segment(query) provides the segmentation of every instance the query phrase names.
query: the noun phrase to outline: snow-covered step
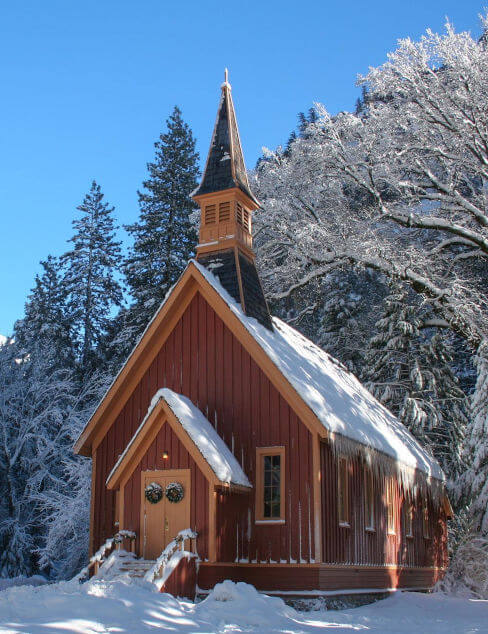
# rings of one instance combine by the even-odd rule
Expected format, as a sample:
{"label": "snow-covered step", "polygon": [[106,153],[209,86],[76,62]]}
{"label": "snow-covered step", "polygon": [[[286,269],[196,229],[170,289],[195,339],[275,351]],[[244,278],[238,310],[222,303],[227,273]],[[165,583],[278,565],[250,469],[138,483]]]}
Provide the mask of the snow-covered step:
{"label": "snow-covered step", "polygon": [[142,560],[127,559],[127,561],[122,561],[119,567],[119,572],[123,574],[128,573],[130,577],[138,578],[142,578],[148,571],[154,565],[155,561],[147,560]]}
{"label": "snow-covered step", "polygon": [[148,568],[154,565],[155,561],[141,560],[129,560],[121,562],[120,566],[123,567],[144,567]]}

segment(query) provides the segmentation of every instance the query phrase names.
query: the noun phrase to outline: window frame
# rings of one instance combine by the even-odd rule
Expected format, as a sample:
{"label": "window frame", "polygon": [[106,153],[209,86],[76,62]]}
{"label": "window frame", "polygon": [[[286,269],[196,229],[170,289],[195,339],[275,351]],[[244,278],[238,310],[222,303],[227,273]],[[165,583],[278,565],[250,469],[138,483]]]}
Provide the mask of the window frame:
{"label": "window frame", "polygon": [[349,487],[350,483],[349,472],[349,462],[346,456],[339,456],[337,463],[337,503],[338,523],[340,527],[346,528],[350,527],[351,514],[350,509],[350,502]]}
{"label": "window frame", "polygon": [[406,495],[404,505],[404,530],[406,539],[414,539],[414,506],[413,501]]}
{"label": "window frame", "polygon": [[[284,524],[286,521],[285,487],[286,475],[286,458],[284,446],[270,446],[266,447],[256,447],[256,484],[255,507],[255,524]],[[275,456],[280,455],[280,514],[276,517],[264,517],[264,458],[267,456]]]}
{"label": "window frame", "polygon": [[376,532],[375,511],[375,499],[374,478],[372,468],[365,464],[363,469],[364,479],[364,506],[365,528],[366,532]]}
{"label": "window frame", "polygon": [[428,502],[427,500],[423,500],[422,505],[422,530],[423,538],[427,540],[431,539],[430,522],[430,516]]}

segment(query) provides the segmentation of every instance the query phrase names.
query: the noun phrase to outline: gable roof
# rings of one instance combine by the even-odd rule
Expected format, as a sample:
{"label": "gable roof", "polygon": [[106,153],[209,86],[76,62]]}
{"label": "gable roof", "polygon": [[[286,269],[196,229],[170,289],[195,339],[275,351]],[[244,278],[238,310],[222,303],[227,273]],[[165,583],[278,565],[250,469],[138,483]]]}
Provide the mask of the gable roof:
{"label": "gable roof", "polygon": [[[190,399],[167,388],[163,388],[158,390],[152,399],[147,412],[138,428],[106,479],[107,486],[111,489],[117,486],[132,459],[143,445],[145,438],[152,432],[155,437],[154,423],[155,415],[160,410],[169,415],[168,420],[172,426],[176,424],[181,426],[179,436],[183,435],[183,443],[190,452],[194,454],[196,449],[212,472],[217,483],[224,485],[236,485],[240,487],[253,488],[237,460],[211,424]],[[185,433],[181,435],[181,428]],[[193,452],[190,445],[193,444]]]}
{"label": "gable roof", "polygon": [[394,459],[400,465],[421,471],[429,477],[444,481],[444,475],[436,460],[427,453],[399,420],[374,398],[370,392],[341,364],[295,330],[277,318],[273,318],[274,331],[268,330],[255,319],[246,316],[239,305],[221,285],[213,274],[197,262],[191,260],[174,288],[170,291],[123,367],[110,387],[75,444],[75,451],[89,456],[94,440],[104,434],[103,423],[111,424],[125,403],[121,402],[121,393],[133,390],[143,370],[144,352],[156,354],[162,336],[160,332],[165,324],[167,331],[175,325],[178,316],[175,312],[176,307],[183,311],[189,301],[185,294],[198,288],[216,309],[235,335],[267,373],[273,372],[279,388],[303,421],[311,430],[321,435],[349,439],[366,448],[371,448]]}
{"label": "gable roof", "polygon": [[194,263],[207,280],[224,299],[232,311],[280,371],[289,381],[328,431],[337,434],[388,455],[404,465],[422,471],[428,476],[443,480],[444,475],[437,461],[425,451],[404,425],[365,388],[354,375],[339,362],[300,333],[276,317],[272,318],[274,329],[270,331],[255,320],[246,316],[238,305],[219,283],[215,276],[198,263]]}

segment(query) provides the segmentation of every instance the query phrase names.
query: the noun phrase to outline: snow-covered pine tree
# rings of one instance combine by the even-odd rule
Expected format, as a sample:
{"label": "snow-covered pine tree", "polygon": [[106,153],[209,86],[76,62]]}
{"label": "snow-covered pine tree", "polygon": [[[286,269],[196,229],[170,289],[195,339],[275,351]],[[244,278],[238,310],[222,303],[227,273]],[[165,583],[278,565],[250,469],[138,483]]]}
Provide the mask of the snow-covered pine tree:
{"label": "snow-covered pine tree", "polygon": [[[425,420],[422,428],[414,428],[414,423],[412,419],[412,430],[415,435],[429,445],[450,480],[451,492],[455,489],[458,478],[465,471],[466,465],[463,456],[463,447],[469,423],[469,399],[461,387],[458,378],[453,370],[453,354],[449,339],[430,329],[425,329],[423,333],[424,341],[420,347],[420,356],[423,366],[423,399],[431,404],[431,415]],[[403,415],[408,426],[408,416],[406,411]],[[458,501],[457,495],[453,500]]]}
{"label": "snow-covered pine tree", "polygon": [[66,313],[66,295],[64,286],[62,282],[63,275],[60,260],[50,255],[45,261],[41,261],[42,271],[40,275],[36,275],[35,284],[27,300],[23,319],[17,321],[14,328],[15,334],[15,340],[19,348],[27,353],[36,345],[53,347],[55,352],[53,357],[58,367],[69,367],[73,365],[74,359],[74,352],[71,337],[71,329]]}
{"label": "snow-covered pine tree", "polygon": [[380,303],[385,293],[385,286],[377,274],[369,270],[354,270],[349,267],[345,270],[338,270],[325,277],[322,287],[322,293],[324,298],[321,313],[320,325],[315,335],[316,342],[328,352],[347,366],[350,370],[358,375],[362,373],[366,348],[377,317],[375,306]]}
{"label": "snow-covered pine tree", "polygon": [[[129,289],[135,301],[126,322],[137,336],[142,332],[168,291],[178,278],[192,255],[196,244],[196,232],[189,218],[196,207],[188,195],[196,188],[199,171],[198,165],[199,157],[195,149],[195,141],[190,127],[183,121],[180,109],[176,106],[166,122],[167,131],[161,134],[155,145],[156,150],[154,161],[148,164],[149,178],[143,182],[143,191],[139,193],[140,215],[138,221],[126,228],[133,238],[134,243],[125,262],[124,270]],[[132,340],[125,351],[121,351],[123,357],[136,342]]]}
{"label": "snow-covered pine tree", "polygon": [[[384,300],[380,319],[376,323],[377,332],[371,337],[366,354],[365,365],[363,376],[367,386],[379,400],[393,412],[398,415],[403,409],[406,397],[410,396],[415,387],[420,391],[423,385],[418,364],[418,343],[420,331],[421,320],[411,302],[406,301],[407,292],[398,284],[392,283],[390,287],[390,292]],[[424,414],[421,401],[416,404],[418,418]]]}
{"label": "snow-covered pine tree", "polygon": [[468,467],[462,482],[462,490],[471,500],[471,508],[474,530],[479,531],[488,539],[488,341],[484,340],[479,347],[475,358],[477,373],[477,381],[472,398],[471,417],[471,423],[465,449],[465,457]]}
{"label": "snow-covered pine tree", "polygon": [[467,414],[467,399],[460,387],[451,367],[452,359],[447,343],[431,328],[423,328],[428,322],[428,315],[415,304],[415,296],[397,282],[391,282],[391,293],[384,300],[383,314],[376,324],[377,332],[370,340],[366,356],[363,377],[372,393],[401,420],[424,446],[428,448],[439,461],[452,485],[464,469],[460,450],[468,421]]}
{"label": "snow-covered pine tree", "polygon": [[61,257],[65,270],[63,283],[67,298],[68,315],[77,346],[77,355],[82,376],[86,377],[94,368],[97,360],[103,356],[100,347],[103,343],[114,307],[121,306],[123,301],[121,286],[117,279],[117,272],[120,266],[121,254],[120,243],[115,238],[116,228],[113,217],[114,208],[103,201],[104,196],[99,185],[93,180],[90,190],[78,208],[82,215],[72,223],[76,233],[70,240],[75,247]]}

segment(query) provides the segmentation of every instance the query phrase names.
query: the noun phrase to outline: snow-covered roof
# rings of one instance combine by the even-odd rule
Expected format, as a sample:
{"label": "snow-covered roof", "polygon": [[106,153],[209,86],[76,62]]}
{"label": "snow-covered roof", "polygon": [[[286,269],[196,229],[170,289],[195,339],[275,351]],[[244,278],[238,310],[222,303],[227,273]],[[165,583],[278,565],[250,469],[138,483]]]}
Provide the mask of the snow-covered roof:
{"label": "snow-covered roof", "polygon": [[226,291],[214,275],[196,261],[192,261],[199,271],[224,300],[233,312],[329,432],[336,434],[388,455],[404,465],[421,471],[430,477],[444,480],[444,475],[437,461],[426,452],[402,423],[388,410],[339,362],[294,329],[277,318],[273,317],[273,331],[268,330],[255,319],[246,316],[239,305]]}
{"label": "snow-covered roof", "polygon": [[193,442],[220,482],[251,488],[252,486],[237,460],[224,441],[218,434],[212,425],[198,408],[194,405],[190,399],[167,388],[161,388],[154,395],[145,416],[134,435],[121,455],[108,476],[106,482],[108,483],[119,467],[142,431],[149,417],[160,401],[164,400]]}

